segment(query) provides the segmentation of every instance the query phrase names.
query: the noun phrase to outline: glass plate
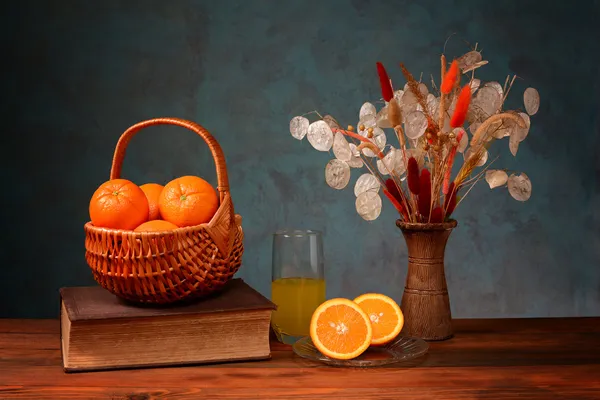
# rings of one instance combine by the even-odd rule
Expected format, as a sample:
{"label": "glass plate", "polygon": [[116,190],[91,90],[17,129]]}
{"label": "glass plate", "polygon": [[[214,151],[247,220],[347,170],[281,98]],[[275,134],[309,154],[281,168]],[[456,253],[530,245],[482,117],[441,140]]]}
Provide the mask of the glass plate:
{"label": "glass plate", "polygon": [[339,360],[330,358],[322,354],[314,345],[310,337],[304,337],[295,342],[292,347],[294,352],[301,357],[315,361],[322,362],[329,365],[353,367],[370,367],[379,366],[411,360],[421,356],[427,353],[429,347],[428,343],[419,338],[399,336],[393,341],[384,346],[378,347],[371,347],[357,358],[349,360]]}

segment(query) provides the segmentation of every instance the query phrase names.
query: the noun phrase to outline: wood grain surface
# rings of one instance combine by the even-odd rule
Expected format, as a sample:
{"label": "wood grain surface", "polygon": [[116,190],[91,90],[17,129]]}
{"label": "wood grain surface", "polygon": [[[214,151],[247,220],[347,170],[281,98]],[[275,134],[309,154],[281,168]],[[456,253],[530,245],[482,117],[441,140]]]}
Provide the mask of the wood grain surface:
{"label": "wood grain surface", "polygon": [[455,337],[447,341],[430,343],[430,352],[420,359],[410,363],[371,369],[354,369],[330,367],[296,357],[288,346],[273,342],[272,347],[273,359],[269,361],[204,366],[64,374],[60,360],[59,325],[57,320],[0,320],[0,399],[113,399],[123,400],[178,399],[426,399],[562,399],[575,400],[600,399],[600,318],[559,318],[543,319],[454,320]]}

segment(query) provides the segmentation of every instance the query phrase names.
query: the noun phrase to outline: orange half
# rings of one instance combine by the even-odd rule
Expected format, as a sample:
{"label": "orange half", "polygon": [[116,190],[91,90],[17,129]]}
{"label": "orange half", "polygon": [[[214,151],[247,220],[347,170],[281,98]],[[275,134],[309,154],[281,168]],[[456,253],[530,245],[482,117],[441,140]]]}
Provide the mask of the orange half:
{"label": "orange half", "polygon": [[371,342],[372,334],[372,327],[367,315],[358,304],[347,299],[335,298],[324,302],[313,313],[310,326],[310,336],[317,349],[323,354],[331,358],[344,360],[356,358],[367,350]]}
{"label": "orange half", "polygon": [[382,294],[374,293],[366,293],[353,300],[367,315],[371,323],[373,332],[371,342],[372,345],[383,345],[393,340],[400,332],[404,324],[404,316],[398,304],[391,298]]}

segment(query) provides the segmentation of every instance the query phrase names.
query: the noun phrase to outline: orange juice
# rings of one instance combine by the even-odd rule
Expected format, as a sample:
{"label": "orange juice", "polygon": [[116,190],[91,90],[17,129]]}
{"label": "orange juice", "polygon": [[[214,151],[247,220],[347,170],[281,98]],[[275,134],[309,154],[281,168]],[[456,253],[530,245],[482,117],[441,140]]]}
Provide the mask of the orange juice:
{"label": "orange juice", "polygon": [[326,288],[324,279],[302,278],[281,278],[272,282],[272,294],[271,299],[279,308],[272,314],[272,325],[278,336],[289,336],[296,337],[309,335],[309,328],[312,315],[318,306],[325,301]]}

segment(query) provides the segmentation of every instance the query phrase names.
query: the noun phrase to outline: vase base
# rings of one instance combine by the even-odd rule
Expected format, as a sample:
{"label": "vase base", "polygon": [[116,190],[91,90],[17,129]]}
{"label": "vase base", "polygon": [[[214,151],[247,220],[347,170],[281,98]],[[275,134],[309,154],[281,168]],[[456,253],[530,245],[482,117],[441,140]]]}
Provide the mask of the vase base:
{"label": "vase base", "polygon": [[419,333],[419,331],[407,331],[403,330],[402,329],[401,334],[410,337],[416,337],[429,342],[443,341],[451,339],[454,337],[454,333],[452,332],[446,334],[440,335],[430,335]]}
{"label": "vase base", "polygon": [[441,341],[449,339],[453,337],[452,319],[448,295],[446,291],[441,294],[427,295],[415,293],[409,289],[405,289],[402,300],[401,307],[405,320],[405,324],[402,331],[406,335],[420,338],[427,341]]}
{"label": "vase base", "polygon": [[423,338],[422,339],[429,342],[438,341],[443,341],[451,339],[454,337],[454,334],[452,334],[445,336],[441,337]]}

